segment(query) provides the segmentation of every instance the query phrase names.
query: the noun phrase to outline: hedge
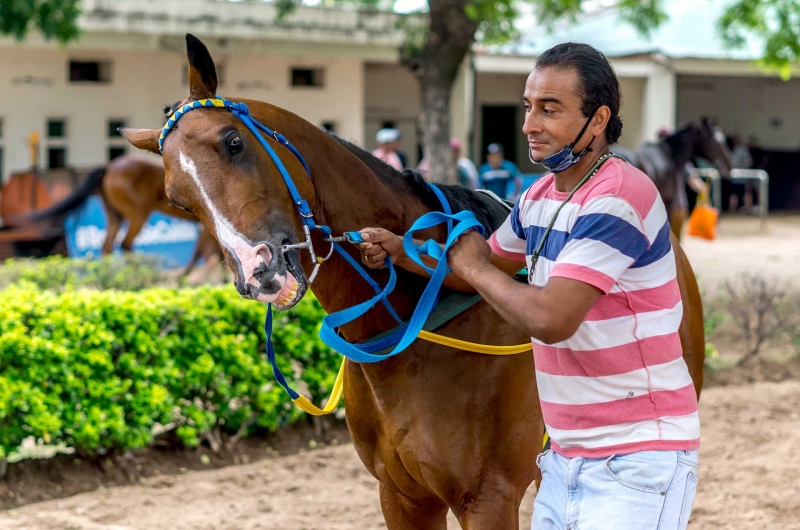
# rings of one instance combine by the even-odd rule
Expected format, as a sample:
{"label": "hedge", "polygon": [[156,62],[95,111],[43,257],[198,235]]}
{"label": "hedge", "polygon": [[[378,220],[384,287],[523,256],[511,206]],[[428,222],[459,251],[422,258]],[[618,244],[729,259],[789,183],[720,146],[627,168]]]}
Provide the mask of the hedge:
{"label": "hedge", "polygon": [[[272,430],[304,416],[273,381],[271,369],[264,357],[263,321],[266,308],[256,302],[243,300],[231,286],[188,289],[151,288],[135,292],[75,290],[69,287],[58,293],[24,281],[0,291],[0,459],[4,458],[30,436],[49,444],[65,444],[85,456],[116,449],[143,447],[153,440],[154,427],[170,425],[185,444],[192,446],[205,440],[220,442],[220,432],[241,433],[256,427]],[[276,315],[274,338],[282,369],[294,387],[319,403],[333,385],[340,357],[319,341],[317,333],[324,311],[312,297],[289,312]]]}

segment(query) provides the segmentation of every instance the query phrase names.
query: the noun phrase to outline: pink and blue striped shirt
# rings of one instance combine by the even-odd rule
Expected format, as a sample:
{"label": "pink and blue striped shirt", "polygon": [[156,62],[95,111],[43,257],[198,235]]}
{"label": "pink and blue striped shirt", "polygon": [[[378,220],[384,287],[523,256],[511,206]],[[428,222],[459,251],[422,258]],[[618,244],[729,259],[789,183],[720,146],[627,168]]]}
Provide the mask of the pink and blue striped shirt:
{"label": "pink and blue striped shirt", "polygon": [[[650,178],[626,162],[613,157],[572,198],[562,210],[542,250],[530,283],[543,287],[551,277],[562,277],[590,284],[603,293],[572,338],[550,346],[532,338],[537,382],[544,419],[554,450],[564,456],[600,457],[645,450],[690,450],[699,448],[699,420],[695,388],[684,360],[678,330],[682,317],[682,305],[666,210]],[[519,200],[506,222],[490,237],[493,252],[505,258],[527,262],[555,212],[568,194],[554,190],[554,175],[548,175],[535,182]]]}

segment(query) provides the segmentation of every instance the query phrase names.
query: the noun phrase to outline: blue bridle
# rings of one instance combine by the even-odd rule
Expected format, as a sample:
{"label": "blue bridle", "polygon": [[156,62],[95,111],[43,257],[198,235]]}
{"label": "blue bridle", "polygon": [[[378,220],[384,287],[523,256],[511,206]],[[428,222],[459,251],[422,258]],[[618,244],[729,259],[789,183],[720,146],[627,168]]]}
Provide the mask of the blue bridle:
{"label": "blue bridle", "polygon": [[[470,211],[462,211],[454,214],[446,198],[436,185],[429,184],[442,205],[444,212],[430,212],[416,220],[404,237],[403,243],[406,254],[432,276],[409,322],[404,324],[387,298],[396,285],[396,274],[390,259],[385,260],[390,275],[386,286],[382,288],[356,260],[337,242],[332,240],[332,231],[328,226],[316,223],[308,202],[303,199],[281,159],[264,136],[270,137],[287,149],[301,162],[309,179],[311,175],[308,165],[299,150],[281,134],[268,128],[251,117],[247,105],[218,97],[194,101],[183,106],[171,115],[162,129],[159,139],[159,151],[163,153],[164,140],[180,118],[191,110],[210,107],[226,109],[239,119],[255,137],[268,154],[280,173],[300,216],[306,239],[304,243],[283,246],[282,251],[308,249],[315,267],[309,278],[309,283],[313,282],[321,265],[327,258],[318,258],[314,251],[310,233],[314,230],[319,230],[332,247],[328,257],[335,251],[359,273],[375,292],[375,296],[353,307],[324,316],[319,336],[326,344],[351,360],[361,363],[378,362],[398,354],[414,342],[436,304],[445,277],[450,271],[447,265],[447,252],[459,236],[472,229],[484,234],[486,230]],[[346,341],[336,330],[364,315],[380,302],[399,325],[395,331],[376,340],[355,344]],[[270,303],[265,320],[266,353],[277,381],[295,401],[299,396],[289,385],[278,367],[272,341],[272,312]],[[447,225],[448,235],[443,247],[432,239],[420,245],[414,243],[413,234],[417,231],[434,227],[443,224]],[[364,242],[359,232],[348,232],[345,239],[354,243]],[[422,260],[423,254],[439,260],[435,268],[428,267]],[[388,353],[376,354],[391,348]]]}

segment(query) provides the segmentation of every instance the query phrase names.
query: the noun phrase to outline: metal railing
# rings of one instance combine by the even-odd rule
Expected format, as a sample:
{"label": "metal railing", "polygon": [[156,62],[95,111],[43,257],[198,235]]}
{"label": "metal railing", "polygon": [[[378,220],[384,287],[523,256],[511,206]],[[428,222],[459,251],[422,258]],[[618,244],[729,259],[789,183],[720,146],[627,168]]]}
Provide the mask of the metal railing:
{"label": "metal railing", "polygon": [[[761,223],[761,228],[763,231],[766,227],[769,209],[769,176],[766,171],[759,169],[731,169],[730,181],[741,182],[758,181],[758,204],[754,205],[753,209],[758,211]],[[697,168],[697,173],[702,179],[711,181],[711,205],[721,212],[723,199],[721,191],[721,177],[717,169],[710,168]]]}

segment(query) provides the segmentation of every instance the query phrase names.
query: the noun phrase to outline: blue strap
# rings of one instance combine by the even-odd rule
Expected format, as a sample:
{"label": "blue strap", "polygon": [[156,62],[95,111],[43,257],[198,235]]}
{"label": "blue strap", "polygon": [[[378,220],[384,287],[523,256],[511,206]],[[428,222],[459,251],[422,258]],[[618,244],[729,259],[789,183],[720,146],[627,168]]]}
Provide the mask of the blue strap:
{"label": "blue strap", "polygon": [[[456,214],[450,214],[439,212],[431,212],[418,219],[404,236],[404,247],[408,256],[432,275],[422,295],[415,311],[406,327],[400,330],[402,334],[395,346],[390,352],[380,355],[371,354],[377,349],[371,342],[366,348],[362,345],[350,343],[336,333],[335,329],[352,322],[362,316],[380,301],[385,300],[395,287],[396,275],[390,259],[386,261],[390,274],[389,281],[382,291],[372,298],[353,307],[327,315],[323,320],[319,335],[326,344],[355,362],[364,363],[379,362],[400,353],[416,340],[436,303],[440,289],[448,272],[446,253],[460,235],[472,229],[484,234],[484,229],[471,212],[463,211]],[[443,224],[457,223],[449,233],[444,248],[431,239],[418,246],[414,244],[413,237],[414,232]],[[440,261],[434,269],[424,265],[421,255],[428,255]]]}
{"label": "blue strap", "polygon": [[277,382],[283,387],[293,400],[298,398],[299,394],[291,388],[277,365],[276,357],[271,339],[273,318],[272,313],[272,305],[269,303],[266,315],[264,327],[266,339],[266,354],[273,371],[274,376]]}

